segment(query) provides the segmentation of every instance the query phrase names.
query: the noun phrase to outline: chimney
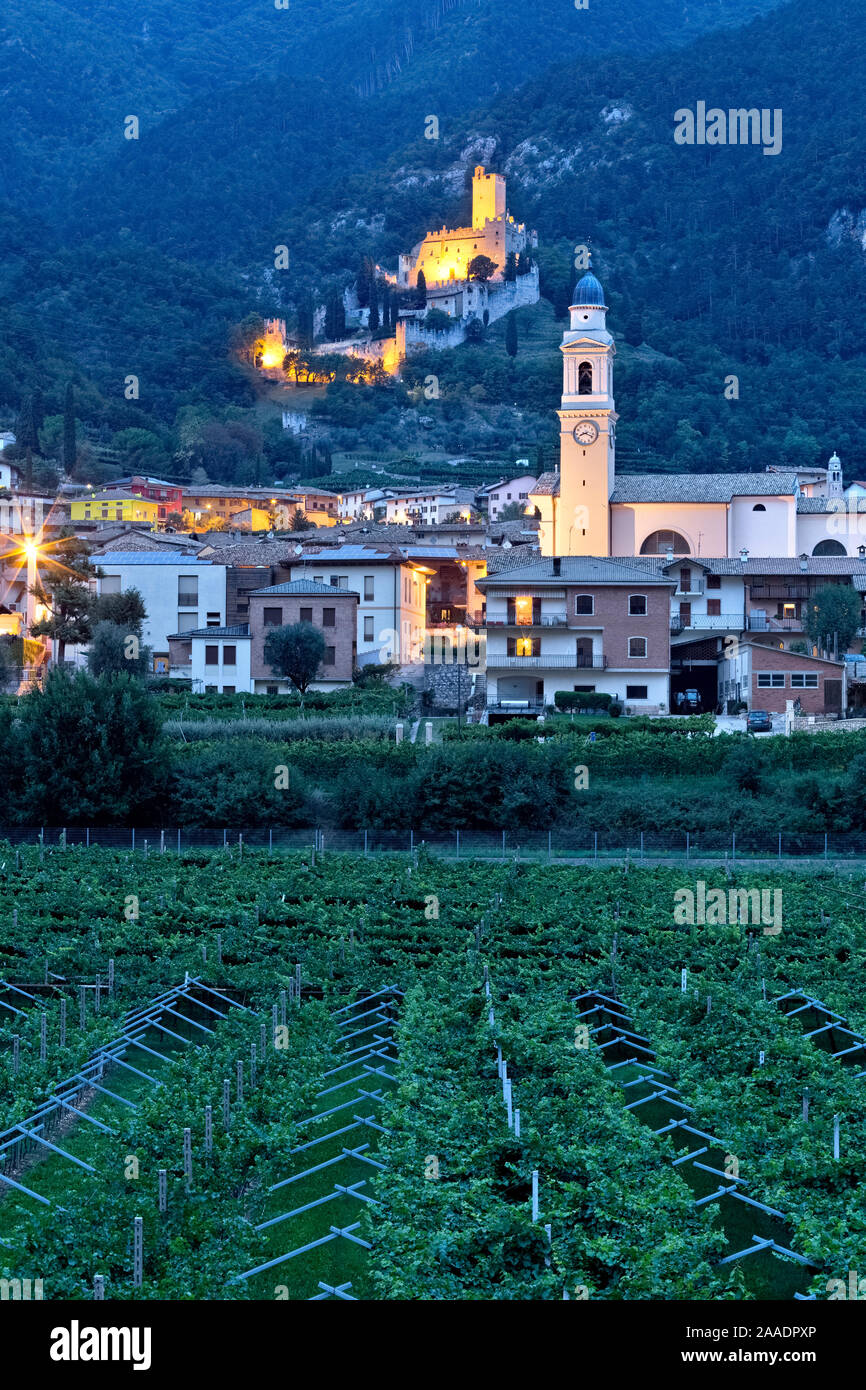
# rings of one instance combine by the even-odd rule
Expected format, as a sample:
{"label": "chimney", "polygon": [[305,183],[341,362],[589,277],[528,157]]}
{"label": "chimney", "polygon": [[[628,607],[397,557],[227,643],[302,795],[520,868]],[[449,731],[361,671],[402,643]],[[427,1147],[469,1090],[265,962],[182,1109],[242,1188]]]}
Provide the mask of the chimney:
{"label": "chimney", "polygon": [[749,552],[747,548],[743,547],[739,551],[739,556],[741,563],[745,564],[749,556]]}
{"label": "chimney", "polygon": [[804,553],[799,556],[800,571],[805,572],[808,570],[808,556]]}
{"label": "chimney", "polygon": [[560,577],[561,573],[561,557],[552,557],[552,572],[554,577]]}
{"label": "chimney", "polygon": [[861,560],[866,558],[866,545],[862,544],[858,546],[858,554]]}
{"label": "chimney", "polygon": [[673,548],[671,545],[666,545],[666,564],[673,564],[674,557]]}

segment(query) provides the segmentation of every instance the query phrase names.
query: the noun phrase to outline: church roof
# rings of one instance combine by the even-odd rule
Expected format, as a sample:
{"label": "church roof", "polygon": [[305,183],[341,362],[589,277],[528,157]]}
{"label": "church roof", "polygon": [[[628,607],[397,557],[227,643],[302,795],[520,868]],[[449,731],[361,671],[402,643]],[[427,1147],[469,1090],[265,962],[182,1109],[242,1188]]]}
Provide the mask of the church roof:
{"label": "church roof", "polygon": [[555,496],[559,495],[560,485],[560,476],[558,472],[553,471],[549,471],[541,474],[534,485],[530,490],[530,496],[541,495],[548,495]]}
{"label": "church roof", "polygon": [[794,496],[798,487],[796,472],[781,474],[752,473],[665,474],[623,475],[618,478],[610,500],[612,504],[644,503],[728,503],[735,497],[766,496]]}
{"label": "church roof", "polygon": [[846,504],[844,497],[833,498],[823,497],[810,497],[800,496],[797,500],[797,512],[801,514],[823,514],[845,512]]}

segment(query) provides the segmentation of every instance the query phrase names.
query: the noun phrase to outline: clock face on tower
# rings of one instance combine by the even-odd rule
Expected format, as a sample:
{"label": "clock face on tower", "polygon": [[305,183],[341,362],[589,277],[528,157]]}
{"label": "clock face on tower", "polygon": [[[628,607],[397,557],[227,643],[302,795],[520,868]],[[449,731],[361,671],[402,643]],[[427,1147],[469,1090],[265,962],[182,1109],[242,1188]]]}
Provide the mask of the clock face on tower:
{"label": "clock face on tower", "polygon": [[580,444],[588,446],[594,443],[598,437],[599,433],[598,427],[593,420],[583,420],[576,425],[573,431],[573,437]]}

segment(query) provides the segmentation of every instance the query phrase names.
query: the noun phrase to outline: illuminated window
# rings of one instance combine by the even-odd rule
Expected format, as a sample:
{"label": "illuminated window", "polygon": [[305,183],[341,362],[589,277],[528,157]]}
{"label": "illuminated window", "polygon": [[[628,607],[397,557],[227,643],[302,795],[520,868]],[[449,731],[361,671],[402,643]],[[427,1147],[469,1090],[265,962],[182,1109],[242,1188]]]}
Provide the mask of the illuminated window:
{"label": "illuminated window", "polygon": [[514,601],[515,616],[514,620],[517,625],[529,625],[532,623],[533,611],[533,602],[531,597],[525,596],[519,596]]}
{"label": "illuminated window", "polygon": [[533,639],[530,637],[521,637],[516,639],[516,649],[515,654],[518,656],[529,657],[533,655]]}

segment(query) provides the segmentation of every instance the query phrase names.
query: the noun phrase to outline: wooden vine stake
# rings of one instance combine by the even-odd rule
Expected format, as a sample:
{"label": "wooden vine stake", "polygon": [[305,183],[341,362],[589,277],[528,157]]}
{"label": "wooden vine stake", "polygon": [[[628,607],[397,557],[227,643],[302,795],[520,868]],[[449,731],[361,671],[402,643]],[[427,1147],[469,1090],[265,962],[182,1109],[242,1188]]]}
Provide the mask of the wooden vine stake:
{"label": "wooden vine stake", "polygon": [[167,1170],[163,1169],[158,1169],[158,1209],[161,1214],[167,1212]]}
{"label": "wooden vine stake", "polygon": [[242,1060],[237,1060],[236,1100],[242,1104],[244,1097],[244,1078],[243,1069],[244,1065]]}
{"label": "wooden vine stake", "polygon": [[205,1151],[207,1155],[211,1155],[213,1148],[212,1113],[212,1107],[209,1103],[205,1108]]}
{"label": "wooden vine stake", "polygon": [[538,1186],[539,1174],[538,1170],[532,1170],[532,1177],[531,1201],[532,1207],[532,1219],[533,1223],[537,1223],[539,1216],[539,1195]]}
{"label": "wooden vine stake", "polygon": [[183,1131],[183,1158],[187,1192],[191,1191],[192,1181],[192,1159],[191,1136],[191,1129],[187,1126]]}
{"label": "wooden vine stake", "polygon": [[66,1048],[67,1019],[67,1000],[61,997],[60,1006],[60,1048]]}
{"label": "wooden vine stake", "polygon": [[47,1016],[44,1010],[41,1014],[40,1029],[40,1062],[44,1064],[47,1060]]}
{"label": "wooden vine stake", "polygon": [[257,1050],[255,1042],[250,1044],[250,1085],[251,1089],[255,1087],[256,1083],[256,1072]]}
{"label": "wooden vine stake", "polygon": [[104,1301],[104,1276],[96,1274],[93,1280],[93,1299],[96,1301]]}
{"label": "wooden vine stake", "polygon": [[230,1083],[229,1079],[223,1079],[223,1119],[225,1131],[229,1131],[230,1127]]}
{"label": "wooden vine stake", "polygon": [[838,1162],[840,1159],[840,1117],[838,1113],[833,1115],[833,1154],[834,1160]]}
{"label": "wooden vine stake", "polygon": [[283,1027],[287,1027],[287,995],[285,990],[280,991],[280,1022]]}

